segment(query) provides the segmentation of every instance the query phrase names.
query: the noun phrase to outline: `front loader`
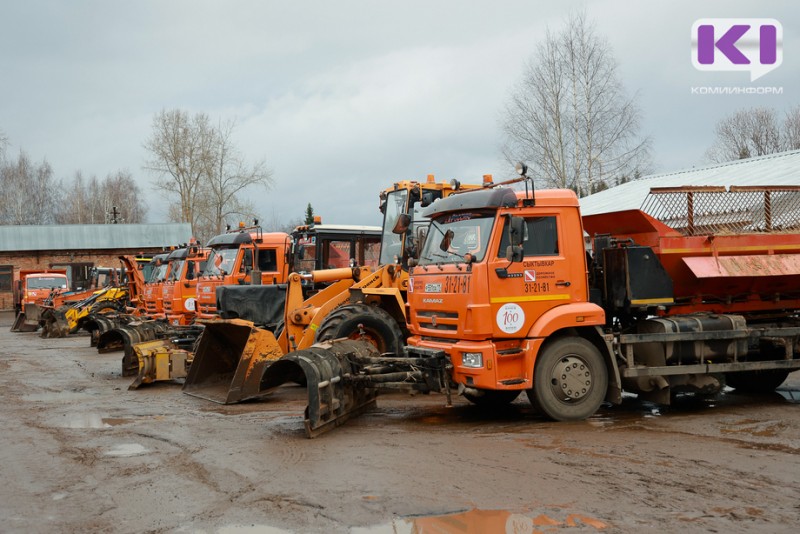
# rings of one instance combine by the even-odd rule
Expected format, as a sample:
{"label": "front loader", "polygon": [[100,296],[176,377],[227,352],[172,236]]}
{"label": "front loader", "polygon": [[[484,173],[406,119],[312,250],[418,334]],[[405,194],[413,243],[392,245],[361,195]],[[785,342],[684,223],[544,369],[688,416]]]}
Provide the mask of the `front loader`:
{"label": "front loader", "polygon": [[[377,265],[380,247],[381,227],[323,224],[316,217],[314,225],[297,226],[290,236],[283,233],[263,233],[259,227],[244,228],[215,237],[211,242],[212,254],[206,262],[206,268],[197,284],[197,326],[175,326],[154,337],[134,338],[141,328],[134,325],[120,327],[114,332],[131,339],[119,339],[116,344],[124,345],[126,353],[123,359],[123,375],[138,374],[131,388],[152,382],[185,378],[188,367],[194,360],[194,344],[189,345],[188,354],[173,339],[185,340],[199,330],[221,318],[217,308],[217,300],[225,302],[224,317],[250,319],[259,325],[274,329],[277,323],[288,324],[283,319],[288,277],[291,272],[304,273],[325,269],[325,275],[293,277],[291,306],[300,307],[304,299],[337,280],[353,276],[352,265]],[[173,349],[175,353],[175,363],[155,365],[154,360],[167,362]],[[141,351],[131,343],[146,342]],[[280,288],[271,287],[280,283]]]}
{"label": "front loader", "polygon": [[[269,328],[260,328],[253,323],[233,322],[224,320],[207,323],[184,384],[185,393],[228,405],[268,394],[260,383],[266,367],[283,355],[311,347],[314,343],[341,338],[368,340],[378,353],[397,353],[403,346],[408,333],[406,326],[406,295],[408,283],[407,262],[415,257],[425,235],[425,220],[421,215],[421,208],[460,189],[472,189],[481,186],[462,186],[457,182],[437,182],[430,175],[426,182],[400,181],[380,194],[380,210],[384,215],[380,260],[380,266],[371,273],[369,267],[319,270],[307,275],[292,273],[286,286],[275,286],[259,300],[266,306],[274,305],[275,299],[286,299],[280,316],[276,317]],[[303,283],[327,281],[331,284],[309,297],[304,299]]]}

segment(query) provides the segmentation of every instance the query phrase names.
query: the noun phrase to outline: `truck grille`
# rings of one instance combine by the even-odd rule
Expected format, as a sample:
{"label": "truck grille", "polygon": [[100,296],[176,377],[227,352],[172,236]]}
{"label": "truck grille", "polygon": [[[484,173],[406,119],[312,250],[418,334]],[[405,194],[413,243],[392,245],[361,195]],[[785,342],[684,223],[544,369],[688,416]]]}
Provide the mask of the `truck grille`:
{"label": "truck grille", "polygon": [[456,332],[458,328],[458,320],[459,316],[458,312],[434,311],[420,311],[415,314],[420,328],[432,330]]}

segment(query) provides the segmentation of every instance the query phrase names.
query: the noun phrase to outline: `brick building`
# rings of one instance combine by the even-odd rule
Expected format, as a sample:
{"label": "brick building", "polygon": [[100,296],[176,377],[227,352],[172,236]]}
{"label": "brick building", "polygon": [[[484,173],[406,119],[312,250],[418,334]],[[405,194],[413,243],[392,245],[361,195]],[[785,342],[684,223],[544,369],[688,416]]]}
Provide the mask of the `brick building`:
{"label": "brick building", "polygon": [[25,226],[0,226],[0,309],[13,309],[12,287],[15,276],[22,269],[34,269],[57,268],[66,269],[72,288],[80,288],[87,283],[90,267],[119,267],[118,255],[160,252],[165,247],[189,242],[192,235],[191,225],[187,223],[166,223],[162,224],[53,225]]}

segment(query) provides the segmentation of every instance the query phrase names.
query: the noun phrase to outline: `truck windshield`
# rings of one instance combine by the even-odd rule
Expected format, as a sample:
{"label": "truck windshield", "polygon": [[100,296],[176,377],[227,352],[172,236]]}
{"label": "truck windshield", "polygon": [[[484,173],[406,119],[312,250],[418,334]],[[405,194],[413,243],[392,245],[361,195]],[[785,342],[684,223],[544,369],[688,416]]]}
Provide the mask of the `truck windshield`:
{"label": "truck windshield", "polygon": [[380,264],[384,265],[397,263],[402,257],[402,235],[394,234],[393,230],[400,214],[406,213],[408,192],[406,189],[389,192],[386,199],[380,259]]}
{"label": "truck windshield", "polygon": [[231,273],[238,253],[238,248],[224,248],[222,249],[214,249],[210,252],[203,275],[208,276],[214,275],[219,276],[223,276]]}
{"label": "truck windshield", "polygon": [[294,272],[305,273],[310,272],[316,269],[317,262],[316,253],[317,237],[313,235],[302,235],[295,238],[294,249],[294,263],[293,268]]}
{"label": "truck windshield", "polygon": [[173,260],[169,275],[166,281],[174,282],[180,280],[181,274],[185,260]]}
{"label": "truck windshield", "polygon": [[157,283],[161,282],[165,280],[169,265],[169,264],[165,262],[161,264],[156,266],[155,266],[148,281],[150,283]]}
{"label": "truck windshield", "polygon": [[27,289],[51,289],[55,288],[66,289],[67,285],[67,280],[63,277],[29,277],[27,280]]}
{"label": "truck windshield", "polygon": [[475,262],[482,261],[486,253],[489,238],[495,219],[493,213],[479,213],[469,212],[442,215],[434,219],[431,223],[423,249],[419,259],[419,265],[455,263],[464,262],[466,254],[470,254]]}

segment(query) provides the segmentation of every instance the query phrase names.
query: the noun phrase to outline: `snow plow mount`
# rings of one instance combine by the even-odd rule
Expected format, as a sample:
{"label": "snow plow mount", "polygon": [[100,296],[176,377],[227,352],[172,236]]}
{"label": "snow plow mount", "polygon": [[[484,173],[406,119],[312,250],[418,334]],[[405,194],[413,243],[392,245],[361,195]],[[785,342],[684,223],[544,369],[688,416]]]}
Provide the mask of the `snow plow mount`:
{"label": "snow plow mount", "polygon": [[149,384],[159,381],[173,381],[182,379],[186,377],[188,367],[191,363],[191,352],[180,348],[177,342],[165,339],[137,343],[133,346],[133,350],[138,359],[139,365],[139,372],[133,383],[129,386],[128,390],[135,390],[143,384]]}
{"label": "snow plow mount", "polygon": [[448,373],[450,364],[444,353],[439,351],[414,357],[381,356],[373,345],[364,341],[340,339],[313,345],[308,349],[293,352],[284,356],[265,369],[261,383],[261,392],[268,393],[288,381],[307,386],[308,402],[304,417],[306,433],[309,438],[314,438],[340,425],[375,405],[379,390],[400,390],[422,392],[441,392],[450,395]]}

